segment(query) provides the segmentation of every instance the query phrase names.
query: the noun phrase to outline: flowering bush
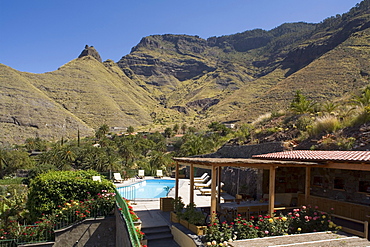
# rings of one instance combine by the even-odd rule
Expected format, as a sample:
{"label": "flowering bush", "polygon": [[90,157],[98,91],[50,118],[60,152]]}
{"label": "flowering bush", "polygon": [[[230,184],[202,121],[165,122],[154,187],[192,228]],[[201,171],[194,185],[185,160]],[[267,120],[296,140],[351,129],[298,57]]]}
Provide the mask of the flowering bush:
{"label": "flowering bush", "polygon": [[95,198],[89,195],[89,199],[83,201],[71,200],[60,205],[50,214],[42,214],[42,217],[32,225],[22,225],[16,221],[12,221],[8,222],[8,226],[0,230],[0,239],[17,239],[18,242],[30,242],[48,240],[52,240],[54,235],[53,229],[59,229],[85,219],[86,218],[107,215],[114,209],[115,201],[115,193],[111,193],[103,189]]}
{"label": "flowering bush", "polygon": [[140,231],[142,230],[136,229],[136,234],[139,240],[142,240],[143,239],[145,235],[144,232]]}
{"label": "flowering bush", "polygon": [[288,213],[288,217],[290,218],[291,222],[289,228],[289,234],[300,233],[315,232],[332,230],[333,232],[341,228],[335,225],[331,220],[330,214],[325,212],[319,211],[317,206],[313,208],[310,206],[303,206],[300,208],[294,209],[293,212]]}
{"label": "flowering bush", "polygon": [[231,241],[238,239],[246,239],[260,237],[284,235],[291,234],[312,232],[325,231],[335,231],[341,228],[337,226],[331,221],[330,213],[320,212],[317,207],[314,208],[303,206],[301,208],[297,208],[285,215],[274,216],[266,215],[265,216],[259,215],[256,217],[253,216],[249,219],[242,218],[240,214],[230,223],[224,222],[220,223],[218,218],[215,219],[214,223],[208,225],[206,232],[206,246],[228,246]]}

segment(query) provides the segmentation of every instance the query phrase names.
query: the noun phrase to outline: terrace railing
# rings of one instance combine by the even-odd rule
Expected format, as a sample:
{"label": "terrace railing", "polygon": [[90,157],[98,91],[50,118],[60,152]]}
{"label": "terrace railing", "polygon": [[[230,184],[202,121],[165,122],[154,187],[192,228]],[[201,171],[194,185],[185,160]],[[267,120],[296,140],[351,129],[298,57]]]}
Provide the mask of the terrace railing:
{"label": "terrace railing", "polygon": [[135,186],[127,186],[123,187],[120,187],[119,190],[121,195],[125,198],[132,201],[135,201],[136,197],[136,190]]}
{"label": "terrace railing", "polygon": [[133,247],[139,247],[141,246],[140,241],[136,233],[136,229],[133,223],[132,219],[130,215],[128,206],[125,200],[121,197],[120,193],[117,190],[115,191],[116,195],[116,201],[121,210],[120,211],[126,224],[128,231],[131,243]]}

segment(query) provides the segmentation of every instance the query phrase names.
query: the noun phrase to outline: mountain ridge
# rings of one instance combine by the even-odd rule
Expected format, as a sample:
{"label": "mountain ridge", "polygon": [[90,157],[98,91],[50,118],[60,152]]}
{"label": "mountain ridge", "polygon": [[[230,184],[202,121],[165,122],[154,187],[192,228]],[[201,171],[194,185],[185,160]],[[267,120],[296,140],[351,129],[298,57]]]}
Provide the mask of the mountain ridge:
{"label": "mountain ridge", "polygon": [[[87,136],[103,124],[120,127],[132,126],[144,130],[161,130],[176,123],[182,123],[199,128],[213,121],[225,121],[250,122],[260,114],[286,108],[293,96],[296,90],[301,90],[311,98],[320,101],[332,100],[337,101],[349,94],[358,92],[369,83],[370,65],[368,51],[370,36],[370,0],[365,0],[345,14],[328,18],[317,24],[300,22],[296,23],[286,23],[268,31],[256,29],[235,34],[203,39],[198,36],[166,34],[143,37],[139,43],[126,55],[116,62],[109,60],[102,62],[99,54],[93,46],[86,45],[79,57],[63,65],[57,70],[41,74],[35,74],[17,71],[5,65],[0,65],[1,97],[0,123],[4,130],[0,137],[2,143],[19,143],[30,137],[39,136],[48,139],[57,139],[62,137],[73,138],[79,128],[83,136]],[[53,131],[48,125],[57,126]],[[23,87],[23,92],[18,90]]]}

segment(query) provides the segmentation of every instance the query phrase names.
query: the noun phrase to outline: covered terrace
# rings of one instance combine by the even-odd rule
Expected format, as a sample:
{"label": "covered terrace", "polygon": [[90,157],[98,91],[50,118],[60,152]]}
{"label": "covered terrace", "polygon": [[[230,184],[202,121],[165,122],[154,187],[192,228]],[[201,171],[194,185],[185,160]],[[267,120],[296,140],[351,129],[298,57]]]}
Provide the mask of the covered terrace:
{"label": "covered terrace", "polygon": [[179,158],[173,158],[176,163],[176,176],[175,197],[178,198],[179,170],[180,165],[190,166],[190,198],[190,202],[194,202],[194,191],[192,188],[194,188],[194,167],[202,168],[211,170],[211,175],[212,179],[211,186],[211,202],[210,209],[212,222],[214,220],[220,201],[220,195],[221,191],[215,188],[220,188],[221,178],[221,169],[224,167],[243,167],[261,169],[266,169],[270,170],[269,181],[268,213],[272,215],[275,209],[275,172],[278,167],[301,167],[306,168],[306,180],[305,195],[308,196],[310,190],[309,186],[310,172],[309,173],[311,167],[318,167],[323,166],[316,162],[283,161],[275,160],[265,160],[245,158],[206,158],[184,157]]}
{"label": "covered terrace", "polygon": [[[220,201],[220,190],[215,189],[221,184],[221,169],[224,167],[236,167],[253,168],[269,170],[268,207],[268,213],[273,214],[275,207],[275,191],[276,169],[286,167],[300,167],[305,169],[304,194],[304,203],[310,202],[311,180],[311,169],[316,168],[322,169],[323,168],[366,172],[370,172],[370,151],[319,151],[297,150],[295,151],[289,151],[256,155],[251,158],[212,158],[190,157],[179,157],[173,158],[176,163],[176,185],[178,185],[179,179],[179,169],[180,165],[190,166],[190,188],[194,188],[194,167],[197,167],[211,170],[212,183],[211,184],[211,202],[210,209],[212,222],[214,220]],[[194,190],[190,189],[190,202],[194,201]],[[178,198],[178,186],[175,187],[175,197]],[[362,218],[364,220],[370,212],[365,212]],[[366,211],[370,206],[363,205],[363,207]],[[222,182],[227,183],[227,181]]]}

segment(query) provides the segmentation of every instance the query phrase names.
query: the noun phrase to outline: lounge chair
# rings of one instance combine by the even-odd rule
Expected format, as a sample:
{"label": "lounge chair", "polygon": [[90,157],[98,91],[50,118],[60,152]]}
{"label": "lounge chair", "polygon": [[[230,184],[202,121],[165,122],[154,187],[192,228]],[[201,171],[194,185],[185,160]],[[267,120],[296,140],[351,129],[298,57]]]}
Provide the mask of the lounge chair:
{"label": "lounge chair", "polygon": [[92,176],[92,180],[94,181],[101,182],[101,176]]}
{"label": "lounge chair", "polygon": [[114,182],[122,183],[124,180],[124,178],[123,180],[120,173],[115,173],[113,174],[114,176]]}
{"label": "lounge chair", "polygon": [[137,178],[143,179],[144,177],[145,179],[145,171],[144,170],[140,170],[139,169]]}
{"label": "lounge chair", "polygon": [[194,185],[195,189],[203,188],[206,187],[210,187],[212,180],[211,178],[207,183],[195,183]]}
{"label": "lounge chair", "polygon": [[160,178],[164,177],[163,176],[163,171],[161,170],[157,170],[157,176],[155,177]]}
{"label": "lounge chair", "polygon": [[[202,195],[211,195],[211,188],[201,188],[200,191]],[[222,193],[222,188],[224,184],[225,183],[221,183],[221,191]],[[218,192],[218,186],[216,186],[216,192]]]}
{"label": "lounge chair", "polygon": [[205,183],[211,178],[207,175],[206,174],[205,178],[196,180],[193,181],[196,183]]}
{"label": "lounge chair", "polygon": [[204,174],[200,177],[194,177],[194,181],[197,182],[200,180],[201,183],[208,175],[208,173],[202,173]]}

